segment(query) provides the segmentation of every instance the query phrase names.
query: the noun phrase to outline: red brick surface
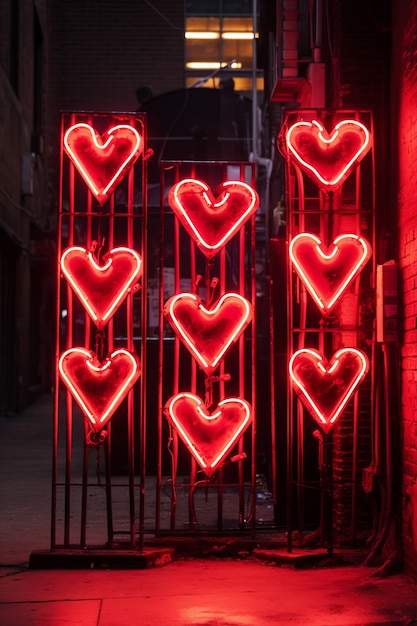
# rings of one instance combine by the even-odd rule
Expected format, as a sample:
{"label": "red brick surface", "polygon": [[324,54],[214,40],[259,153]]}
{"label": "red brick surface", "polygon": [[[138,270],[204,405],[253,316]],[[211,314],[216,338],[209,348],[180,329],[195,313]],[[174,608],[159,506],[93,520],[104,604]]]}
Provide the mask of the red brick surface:
{"label": "red brick surface", "polygon": [[398,185],[394,192],[398,204],[392,208],[398,215],[398,255],[402,276],[404,327],[402,353],[402,410],[401,414],[402,446],[402,531],[405,560],[408,568],[417,575],[417,372],[417,209],[416,203],[417,193],[417,34],[415,27],[417,16],[417,0],[406,0],[396,4],[393,20],[393,65],[392,70],[393,118],[393,153],[392,172],[394,180]]}

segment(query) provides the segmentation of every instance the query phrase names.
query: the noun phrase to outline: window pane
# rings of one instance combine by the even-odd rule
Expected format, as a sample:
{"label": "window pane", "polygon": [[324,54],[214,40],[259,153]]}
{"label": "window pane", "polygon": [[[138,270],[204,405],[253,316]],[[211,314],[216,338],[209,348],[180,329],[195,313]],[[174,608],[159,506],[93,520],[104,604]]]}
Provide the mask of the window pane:
{"label": "window pane", "polygon": [[227,32],[253,32],[253,22],[251,18],[233,17],[225,17],[222,21],[222,31]]}
{"label": "window pane", "polygon": [[222,0],[222,10],[224,14],[235,14],[239,15],[246,14],[252,15],[252,0]]}
{"label": "window pane", "polygon": [[218,32],[220,28],[220,22],[219,18],[215,17],[191,17],[186,19],[186,31],[196,31],[201,32],[210,31],[214,31]]}
{"label": "window pane", "polygon": [[[239,91],[250,92],[252,88],[252,80],[250,76],[252,72],[253,44],[253,25],[252,0],[186,0],[186,35],[185,42],[187,77],[187,85],[195,84],[199,77],[203,77],[206,71],[208,75],[218,66],[236,60],[232,70],[227,70],[235,81],[235,89]],[[223,73],[204,82],[205,87],[218,87]],[[261,88],[262,79],[257,78],[257,89]],[[212,64],[204,69],[202,63]]]}
{"label": "window pane", "polygon": [[253,9],[253,5],[252,0],[186,0],[186,14],[203,15],[218,14],[252,15]]}
{"label": "window pane", "polygon": [[[245,91],[247,92],[252,91],[252,87],[253,83],[252,78],[238,77],[234,76],[235,87],[235,91]],[[264,79],[261,77],[257,77],[256,82],[256,87],[258,91],[264,89]]]}
{"label": "window pane", "polygon": [[250,69],[252,66],[252,40],[247,41],[243,40],[223,40],[223,60],[227,62],[228,60],[235,59],[242,66],[238,69]]}
{"label": "window pane", "polygon": [[218,39],[192,38],[186,38],[185,43],[185,53],[187,66],[191,62],[215,62],[220,60],[220,40],[219,36],[220,22],[218,17],[192,17],[186,19],[186,24],[187,34],[192,36],[192,32],[201,33],[215,33]]}
{"label": "window pane", "polygon": [[186,63],[193,62],[218,62],[220,57],[219,40],[187,40],[186,45]]}
{"label": "window pane", "polygon": [[220,14],[220,0],[187,0],[186,5],[186,13],[191,14],[200,15]]}
{"label": "window pane", "polygon": [[[252,78],[248,77],[239,77],[235,75],[233,76],[235,91],[241,91],[252,92]],[[201,84],[199,88],[215,88],[219,89],[220,85],[221,77],[216,76],[209,79],[208,81]],[[190,87],[200,80],[207,78],[207,73],[203,76],[190,76],[186,78],[186,86]],[[264,90],[264,81],[262,77],[257,77],[256,82],[257,86],[257,90]]]}

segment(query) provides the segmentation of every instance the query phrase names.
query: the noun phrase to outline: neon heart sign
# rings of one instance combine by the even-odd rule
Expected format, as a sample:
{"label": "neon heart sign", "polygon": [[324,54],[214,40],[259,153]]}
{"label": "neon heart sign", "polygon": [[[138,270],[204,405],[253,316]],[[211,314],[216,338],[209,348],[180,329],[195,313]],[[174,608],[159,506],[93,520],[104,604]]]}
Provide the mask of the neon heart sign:
{"label": "neon heart sign", "polygon": [[207,309],[196,294],[188,293],[181,293],[170,298],[166,303],[164,309],[165,316],[178,336],[207,375],[211,374],[219,364],[230,347],[238,338],[250,322],[252,317],[252,309],[250,303],[239,294],[229,293],[223,295],[213,309]]}
{"label": "neon heart sign", "polygon": [[96,132],[93,127],[85,123],[78,123],[68,128],[64,136],[64,147],[66,152],[99,204],[103,204],[138,158],[142,150],[142,143],[140,134],[133,126],[120,124],[110,128],[100,137]]}
{"label": "neon heart sign", "polygon": [[371,138],[368,129],[361,123],[355,120],[344,120],[337,123],[330,136],[319,121],[313,119],[311,122],[305,121],[300,121],[292,125],[286,133],[286,144],[291,156],[295,159],[300,168],[320,186],[328,189],[335,188],[343,183],[356,165],[360,162],[371,147]]}
{"label": "neon heart sign", "polygon": [[114,314],[123,301],[129,291],[140,277],[142,266],[141,256],[131,248],[121,247],[111,249],[105,257],[103,266],[97,263],[92,253],[81,247],[73,246],[66,249],[61,256],[61,267],[63,274],[97,327],[102,328]]}
{"label": "neon heart sign", "polygon": [[99,432],[106,424],[121,403],[140,375],[140,362],[136,355],[123,349],[119,349],[111,353],[104,361],[100,362],[95,353],[84,348],[71,348],[61,355],[59,361],[59,368],[60,376],[95,431]]}
{"label": "neon heart sign", "polygon": [[209,413],[203,402],[199,397],[189,393],[179,393],[171,398],[165,405],[165,411],[167,418],[189,450],[201,467],[208,478],[212,475],[249,425],[252,418],[250,405],[244,399],[238,398],[230,398],[220,401],[213,413]]}
{"label": "neon heart sign", "polygon": [[289,371],[294,387],[300,399],[324,431],[327,432],[332,428],[353,395],[356,389],[368,371],[369,363],[365,354],[355,348],[342,348],[335,353],[329,363],[318,351],[306,348],[296,351],[290,359]]}
{"label": "neon heart sign", "polygon": [[246,183],[239,181],[227,181],[219,185],[213,193],[204,182],[193,179],[183,179],[169,190],[168,201],[170,206],[186,230],[206,257],[210,259],[216,255],[219,251],[239,230],[243,225],[257,210],[259,203],[259,197],[255,190]]}
{"label": "neon heart sign", "polygon": [[369,259],[371,255],[371,247],[365,239],[353,234],[343,234],[334,239],[332,246],[324,251],[321,240],[315,235],[308,233],[299,233],[291,242],[289,248],[289,254],[295,270],[319,308],[324,313],[329,312],[338,301]]}

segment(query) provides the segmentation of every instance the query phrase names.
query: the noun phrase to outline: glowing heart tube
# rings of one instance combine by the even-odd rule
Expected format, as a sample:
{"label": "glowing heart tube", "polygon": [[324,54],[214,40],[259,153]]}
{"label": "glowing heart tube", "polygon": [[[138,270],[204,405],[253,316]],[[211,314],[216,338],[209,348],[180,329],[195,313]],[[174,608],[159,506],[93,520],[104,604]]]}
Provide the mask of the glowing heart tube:
{"label": "glowing heart tube", "polygon": [[142,269],[142,261],[140,255],[134,250],[124,247],[115,248],[106,253],[103,265],[98,264],[92,253],[85,248],[77,246],[73,246],[66,249],[61,255],[61,268],[63,274],[73,290],[77,295],[96,326],[101,329],[115,313],[129,291],[139,279]]}
{"label": "glowing heart tube", "polygon": [[342,234],[335,238],[332,245],[328,249],[324,248],[320,239],[316,235],[309,233],[300,233],[292,239],[289,248],[289,255],[295,270],[320,310],[325,314],[332,310],[362,269],[372,254],[371,247],[364,238],[353,234]]}
{"label": "glowing heart tube", "polygon": [[249,425],[252,419],[252,412],[249,403],[241,398],[228,398],[219,402],[214,412],[209,412],[202,399],[191,393],[180,393],[169,399],[165,406],[165,413],[168,420],[175,429],[182,440],[203,470],[207,477],[212,476],[216,469],[220,465]]}
{"label": "glowing heart tube", "polygon": [[328,432],[334,425],[343,412],[358,386],[366,375],[369,367],[368,359],[364,353],[354,348],[342,348],[335,353],[329,363],[316,349],[304,348],[294,353],[290,360],[289,371],[294,388],[300,399],[324,431]]}
{"label": "glowing heart tube", "polygon": [[322,124],[317,120],[297,122],[290,127],[286,134],[286,145],[290,155],[300,168],[319,186],[326,189],[334,189],[342,184],[370,149],[371,145],[371,136],[365,125],[356,120],[349,119],[338,122],[330,135],[327,133]]}
{"label": "glowing heart tube", "polygon": [[201,181],[194,179],[183,179],[171,188],[168,195],[168,203],[188,233],[207,258],[212,258],[222,249],[256,211],[259,204],[259,197],[255,190],[246,183],[239,181],[230,181],[224,182],[212,193],[208,185]]}
{"label": "glowing heart tube", "polygon": [[227,293],[221,297],[213,308],[207,309],[196,294],[189,293],[182,293],[169,298],[164,307],[164,314],[177,335],[207,375],[211,374],[222,360],[230,347],[239,337],[250,322],[252,317],[252,308],[249,302],[239,294]]}
{"label": "glowing heart tube", "polygon": [[111,127],[100,137],[96,132],[93,127],[85,123],[77,123],[66,130],[64,137],[64,149],[92,193],[100,204],[104,203],[139,157],[142,150],[142,143],[140,134],[133,126],[121,124]]}
{"label": "glowing heart tube", "polygon": [[61,354],[58,365],[60,376],[85,416],[96,432],[100,431],[110,419],[138,378],[141,372],[139,359],[136,354],[120,349],[114,351],[101,363],[95,353],[84,348],[72,348]]}

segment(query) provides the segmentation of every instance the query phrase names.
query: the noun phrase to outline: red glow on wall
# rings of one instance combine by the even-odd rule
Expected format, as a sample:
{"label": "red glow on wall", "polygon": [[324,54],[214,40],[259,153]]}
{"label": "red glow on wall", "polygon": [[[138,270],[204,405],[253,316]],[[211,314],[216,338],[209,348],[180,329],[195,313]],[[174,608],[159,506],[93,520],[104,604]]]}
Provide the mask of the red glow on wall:
{"label": "red glow on wall", "polygon": [[77,123],[66,130],[64,137],[64,147],[66,152],[99,204],[103,204],[138,158],[142,150],[142,143],[140,134],[133,126],[120,124],[110,128],[100,137],[91,125],[84,123]]}
{"label": "red glow on wall", "polygon": [[61,258],[61,268],[64,275],[71,287],[77,295],[91,318],[98,328],[102,328],[114,314],[130,290],[140,277],[142,266],[141,256],[134,250],[124,247],[113,248],[103,257],[103,264],[98,264],[92,253],[85,248],[76,246],[71,246],[64,251]]}
{"label": "red glow on wall", "polygon": [[333,244],[324,251],[321,240],[315,235],[308,233],[299,233],[290,243],[289,252],[292,263],[298,275],[303,282],[319,308],[325,313],[331,310],[364,266],[371,255],[371,248],[364,238],[353,234],[343,234],[334,239]]}
{"label": "red glow on wall", "polygon": [[229,293],[222,296],[213,308],[207,309],[196,294],[188,293],[181,293],[170,298],[166,303],[164,309],[165,316],[178,336],[207,375],[211,374],[221,362],[230,346],[235,342],[250,322],[252,317],[252,308],[250,303],[239,294]]}
{"label": "red glow on wall", "polygon": [[289,371],[294,387],[300,399],[325,432],[329,431],[342,413],[360,383],[368,371],[369,363],[365,354],[354,348],[342,348],[335,353],[329,363],[317,350],[305,348],[294,353],[290,360]]}
{"label": "red glow on wall", "polygon": [[165,405],[165,411],[167,418],[198,463],[208,478],[222,462],[251,422],[251,406],[242,398],[229,398],[219,402],[214,412],[210,413],[200,398],[190,393],[179,393],[171,398]]}
{"label": "red glow on wall", "polygon": [[140,375],[140,363],[137,355],[124,349],[119,349],[111,353],[104,361],[100,362],[95,353],[84,348],[71,348],[63,353],[59,360],[59,371],[61,377],[85,416],[89,421],[96,432],[100,431],[108,421],[121,403]]}
{"label": "red glow on wall", "polygon": [[286,133],[286,144],[290,154],[302,170],[316,182],[320,187],[329,188],[335,188],[344,182],[345,180],[371,147],[371,138],[368,129],[360,122],[351,119],[338,122],[330,135],[318,120],[307,121],[300,121],[292,125]]}
{"label": "red glow on wall", "polygon": [[243,225],[257,210],[259,203],[259,196],[252,187],[242,181],[227,181],[219,185],[213,193],[204,182],[193,179],[183,179],[169,190],[168,201],[170,206],[188,233],[207,258],[213,258],[239,230]]}

